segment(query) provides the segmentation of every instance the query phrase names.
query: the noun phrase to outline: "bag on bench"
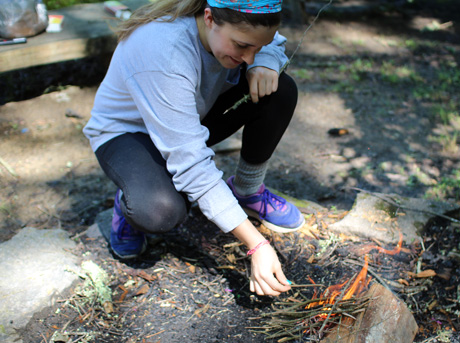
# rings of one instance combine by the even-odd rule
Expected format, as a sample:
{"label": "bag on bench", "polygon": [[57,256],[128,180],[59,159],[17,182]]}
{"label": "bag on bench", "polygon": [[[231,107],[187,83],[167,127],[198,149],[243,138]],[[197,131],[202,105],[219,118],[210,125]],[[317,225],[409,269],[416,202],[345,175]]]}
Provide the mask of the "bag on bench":
{"label": "bag on bench", "polygon": [[46,7],[41,0],[0,0],[0,37],[8,39],[33,36],[45,30],[48,24],[48,19]]}

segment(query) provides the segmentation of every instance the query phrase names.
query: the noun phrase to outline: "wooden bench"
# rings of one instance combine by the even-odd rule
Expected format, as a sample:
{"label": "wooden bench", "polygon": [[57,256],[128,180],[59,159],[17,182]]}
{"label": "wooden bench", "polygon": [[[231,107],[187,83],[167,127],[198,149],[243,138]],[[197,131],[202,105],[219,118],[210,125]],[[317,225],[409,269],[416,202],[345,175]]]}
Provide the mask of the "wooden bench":
{"label": "wooden bench", "polygon": [[[105,11],[102,3],[98,3],[78,5],[54,11],[49,11],[49,14],[59,14],[64,15],[63,30],[57,33],[50,33],[44,32],[36,36],[27,38],[27,43],[23,44],[0,46],[0,73],[36,66],[95,56],[112,53],[116,47],[117,41],[113,29],[118,24],[120,20]],[[122,2],[133,10],[149,2],[145,0],[127,0]]]}

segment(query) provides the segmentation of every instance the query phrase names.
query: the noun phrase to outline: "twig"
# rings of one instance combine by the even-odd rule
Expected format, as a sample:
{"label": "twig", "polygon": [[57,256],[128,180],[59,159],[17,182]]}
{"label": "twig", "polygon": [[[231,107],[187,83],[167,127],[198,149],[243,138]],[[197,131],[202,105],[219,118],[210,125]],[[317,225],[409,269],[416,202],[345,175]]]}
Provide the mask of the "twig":
{"label": "twig", "polygon": [[294,284],[290,285],[291,287],[292,288],[299,288],[316,287],[325,287],[325,285],[321,284],[302,284],[296,285],[298,284]]}
{"label": "twig", "polygon": [[[393,292],[391,289],[383,279],[375,272],[373,270],[371,266],[368,266],[368,267],[367,271],[377,279],[381,285],[388,289],[389,291]],[[351,259],[347,259],[342,262],[344,263],[348,263],[358,265],[360,265],[361,264]]]}
{"label": "twig", "polygon": [[158,332],[157,333],[151,334],[145,337],[147,338],[147,339],[155,336],[160,334],[164,332],[166,330],[162,330]]}
{"label": "twig", "polygon": [[[284,64],[279,73],[280,74],[287,68],[294,56],[297,52],[302,44],[305,37],[307,33],[315,23],[319,17],[322,12],[331,4],[333,0],[329,0],[329,2],[322,7],[318,12],[316,16],[311,23],[303,33],[303,34],[296,48],[286,63]],[[246,94],[238,101],[232,106],[226,110],[225,110],[223,114],[225,114],[231,110],[235,110],[237,108],[242,104],[247,102],[251,98],[250,94]]]}
{"label": "twig", "polygon": [[325,327],[328,322],[331,315],[334,311],[337,306],[337,304],[341,301],[345,294],[352,281],[356,276],[357,278],[357,274],[352,278],[350,278],[345,286],[342,291],[339,298],[337,300],[333,305],[322,325],[318,333],[318,338],[321,338],[322,332],[323,332]]}
{"label": "twig", "polygon": [[11,175],[15,177],[18,177],[18,175],[12,167],[4,160],[0,157],[0,164],[2,164]]}
{"label": "twig", "polygon": [[387,198],[366,190],[354,187],[346,187],[343,189],[349,189],[354,190],[368,194],[369,194],[389,203],[401,209],[412,211],[416,212],[429,214],[441,217],[448,220],[456,223],[460,223],[460,220],[451,217],[443,214],[438,213],[433,211],[416,209],[404,206],[402,206],[393,200]]}

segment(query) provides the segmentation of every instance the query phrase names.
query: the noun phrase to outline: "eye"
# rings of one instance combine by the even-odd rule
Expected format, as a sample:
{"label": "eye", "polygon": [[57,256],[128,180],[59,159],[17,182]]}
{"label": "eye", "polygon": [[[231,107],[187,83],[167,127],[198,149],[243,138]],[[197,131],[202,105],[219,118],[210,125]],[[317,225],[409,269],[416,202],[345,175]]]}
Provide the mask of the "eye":
{"label": "eye", "polygon": [[234,44],[239,48],[244,49],[248,47],[247,45],[244,45],[237,43]]}

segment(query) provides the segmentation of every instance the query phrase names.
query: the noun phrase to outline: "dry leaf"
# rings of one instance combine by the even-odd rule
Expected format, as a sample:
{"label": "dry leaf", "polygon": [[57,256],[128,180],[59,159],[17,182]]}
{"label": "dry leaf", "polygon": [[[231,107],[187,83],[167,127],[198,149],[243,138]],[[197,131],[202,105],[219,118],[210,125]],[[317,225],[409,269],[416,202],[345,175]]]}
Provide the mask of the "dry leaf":
{"label": "dry leaf", "polygon": [[428,306],[428,308],[431,312],[435,306],[437,306],[438,303],[437,300],[433,300]]}
{"label": "dry leaf", "polygon": [[236,263],[236,257],[232,254],[227,254],[226,256],[227,260],[231,263]]}
{"label": "dry leaf", "polygon": [[109,314],[113,312],[114,310],[112,302],[108,301],[106,301],[105,303],[104,301],[103,307],[106,313]]}
{"label": "dry leaf", "polygon": [[409,286],[409,282],[407,280],[403,279],[398,279],[397,282],[406,286]]}
{"label": "dry leaf", "polygon": [[149,284],[145,284],[136,292],[135,296],[136,294],[136,296],[145,294],[149,291],[150,287]]}
{"label": "dry leaf", "polygon": [[194,311],[196,312],[193,313],[199,317],[202,315],[200,314],[207,312],[209,310],[210,306],[211,305],[207,304],[205,306]]}
{"label": "dry leaf", "polygon": [[138,276],[149,282],[150,282],[154,281],[156,277],[152,275],[147,274],[144,270],[140,270],[142,271],[138,272],[137,276]]}

